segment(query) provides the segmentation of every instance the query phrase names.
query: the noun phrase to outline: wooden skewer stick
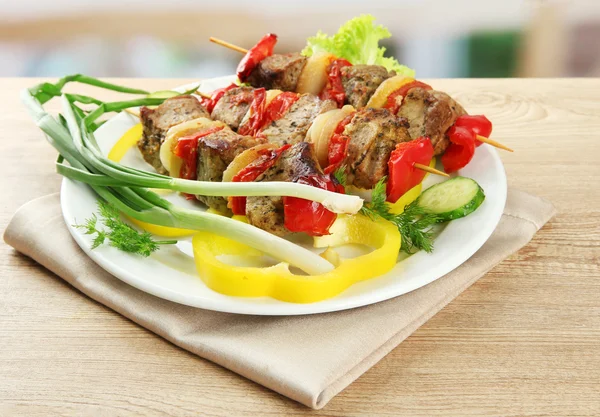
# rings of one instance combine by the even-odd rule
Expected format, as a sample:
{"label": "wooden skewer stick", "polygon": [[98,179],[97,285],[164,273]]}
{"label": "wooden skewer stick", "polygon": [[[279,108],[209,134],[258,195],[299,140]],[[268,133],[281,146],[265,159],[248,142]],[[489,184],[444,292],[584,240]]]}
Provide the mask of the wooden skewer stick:
{"label": "wooden skewer stick", "polygon": [[514,150],[496,141],[486,137],[477,134],[476,138],[480,141],[488,144],[494,147],[502,149],[510,152],[514,152]]}
{"label": "wooden skewer stick", "polygon": [[248,50],[238,46],[225,41],[217,38],[211,37],[208,39],[212,42],[225,47],[231,49],[240,53],[245,54],[249,51]]}
{"label": "wooden skewer stick", "polygon": [[204,98],[209,98],[210,100],[211,96],[210,95],[202,92],[198,90],[197,89],[196,94]]}
{"label": "wooden skewer stick", "polygon": [[139,111],[133,109],[128,108],[124,109],[125,112],[137,117],[141,116],[140,115]]}
{"label": "wooden skewer stick", "polygon": [[440,171],[427,165],[425,165],[418,163],[414,163],[413,165],[414,167],[430,173],[433,174],[442,176],[446,177],[450,177],[447,173]]}

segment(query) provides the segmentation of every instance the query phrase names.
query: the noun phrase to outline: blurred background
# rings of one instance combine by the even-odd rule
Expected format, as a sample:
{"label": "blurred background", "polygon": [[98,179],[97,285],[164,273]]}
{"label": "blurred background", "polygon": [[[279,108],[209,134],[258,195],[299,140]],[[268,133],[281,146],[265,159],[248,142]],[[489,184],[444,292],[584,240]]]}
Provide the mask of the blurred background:
{"label": "blurred background", "polygon": [[386,44],[390,55],[417,71],[418,77],[525,77],[600,76],[600,0],[518,0],[484,1],[351,0],[339,1],[309,0],[290,2],[267,0],[231,0],[211,1],[201,0],[139,1],[117,0],[0,0],[0,76],[57,76],[78,72],[105,77],[208,77],[233,73],[241,55],[208,42],[208,36],[218,37],[247,48],[268,31],[280,35],[276,52],[297,51],[304,47],[306,37],[313,35],[320,29],[331,34],[345,21],[362,13],[371,13],[394,34]]}

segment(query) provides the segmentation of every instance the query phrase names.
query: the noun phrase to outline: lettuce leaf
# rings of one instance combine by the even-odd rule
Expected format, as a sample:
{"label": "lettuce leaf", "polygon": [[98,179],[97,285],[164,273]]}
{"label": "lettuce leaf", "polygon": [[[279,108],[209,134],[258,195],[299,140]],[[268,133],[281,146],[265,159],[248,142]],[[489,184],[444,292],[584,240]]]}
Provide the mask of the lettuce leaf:
{"label": "lettuce leaf", "polygon": [[383,26],[374,24],[375,18],[371,15],[362,15],[350,20],[340,27],[336,35],[330,36],[320,31],[315,36],[307,38],[307,45],[301,53],[307,57],[319,52],[328,52],[340,58],[344,58],[353,64],[382,65],[389,70],[393,70],[399,75],[414,77],[415,73],[412,69],[400,64],[396,59],[384,56],[386,49],[379,45],[379,41],[391,37],[389,30]]}

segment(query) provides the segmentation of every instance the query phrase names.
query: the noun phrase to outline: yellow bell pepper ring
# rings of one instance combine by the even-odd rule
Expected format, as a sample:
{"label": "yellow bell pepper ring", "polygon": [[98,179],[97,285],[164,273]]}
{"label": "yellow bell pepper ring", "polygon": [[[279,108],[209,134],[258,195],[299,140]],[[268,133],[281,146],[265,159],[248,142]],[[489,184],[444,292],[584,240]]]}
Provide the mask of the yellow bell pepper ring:
{"label": "yellow bell pepper ring", "polygon": [[125,132],[125,133],[113,146],[109,152],[107,156],[109,160],[116,162],[120,162],[126,154],[133,146],[137,144],[142,135],[143,131],[142,124],[138,123]]}
{"label": "yellow bell pepper ring", "polygon": [[224,255],[242,255],[258,260],[263,253],[235,241],[206,232],[199,232],[193,238],[193,252],[198,273],[205,284],[214,291],[230,296],[253,297],[265,296],[292,303],[310,303],[324,300],[336,296],[355,283],[383,275],[395,266],[400,248],[401,240],[398,230],[393,224],[384,220],[373,221],[362,215],[340,215],[330,229],[331,235],[315,238],[315,247],[336,246],[349,243],[363,244],[375,249],[369,253],[353,258],[341,258],[337,267],[328,273],[314,276],[296,275],[291,272],[287,263],[281,263],[268,267],[235,266],[221,261],[218,257]]}

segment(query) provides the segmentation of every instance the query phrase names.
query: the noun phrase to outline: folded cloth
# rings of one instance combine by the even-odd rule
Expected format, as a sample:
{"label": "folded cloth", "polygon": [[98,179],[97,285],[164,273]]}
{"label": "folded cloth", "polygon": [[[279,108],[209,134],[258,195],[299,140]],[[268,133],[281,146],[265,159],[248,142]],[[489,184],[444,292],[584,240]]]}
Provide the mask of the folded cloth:
{"label": "folded cloth", "polygon": [[209,311],[181,305],[152,296],[126,284],[102,269],[84,254],[72,238],[63,220],[58,193],[31,201],[16,213],[5,232],[4,238],[7,243],[44,266],[90,297],[179,346],[312,408],[320,409],[337,394],[382,358],[431,317],[493,267],[529,242],[533,236],[555,213],[554,207],[547,201],[520,191],[510,190],[502,219],[492,236],[474,256],[456,270],[426,286],[405,295],[369,306],[339,312],[304,316],[248,316]]}

